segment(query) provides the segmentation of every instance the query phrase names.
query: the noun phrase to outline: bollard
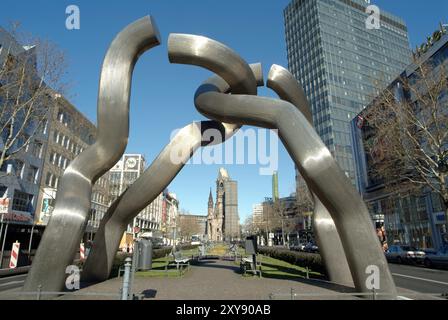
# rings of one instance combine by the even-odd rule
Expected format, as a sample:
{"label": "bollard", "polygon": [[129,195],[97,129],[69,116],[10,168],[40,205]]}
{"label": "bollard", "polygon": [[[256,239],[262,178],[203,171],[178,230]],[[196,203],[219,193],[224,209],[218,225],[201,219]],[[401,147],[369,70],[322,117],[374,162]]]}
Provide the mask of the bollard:
{"label": "bollard", "polygon": [[41,296],[42,285],[38,285],[37,290],[37,300],[40,300]]}
{"label": "bollard", "polygon": [[140,247],[139,249],[138,240],[134,240],[133,246],[132,265],[130,273],[129,289],[127,290],[129,291],[128,295],[131,296],[132,296],[134,282],[135,272],[137,271],[139,263],[139,254],[141,249]]}
{"label": "bollard", "polygon": [[128,300],[129,294],[129,290],[130,274],[130,270],[132,266],[131,261],[133,260],[129,257],[125,259],[125,269],[123,279],[122,299],[120,300]]}

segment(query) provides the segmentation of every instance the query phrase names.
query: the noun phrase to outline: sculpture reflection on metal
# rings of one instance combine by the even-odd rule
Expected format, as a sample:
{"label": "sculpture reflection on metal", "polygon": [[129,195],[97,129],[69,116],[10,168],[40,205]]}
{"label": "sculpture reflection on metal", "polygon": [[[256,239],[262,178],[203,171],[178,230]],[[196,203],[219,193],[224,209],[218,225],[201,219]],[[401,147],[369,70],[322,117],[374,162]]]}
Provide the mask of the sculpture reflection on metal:
{"label": "sculpture reflection on metal", "polygon": [[[335,225],[329,212],[310,188],[314,204],[313,221],[313,229],[320,249],[320,253],[325,264],[330,281],[341,284],[352,286],[353,281],[347,261],[345,253]],[[311,125],[313,125],[313,120],[311,108],[301,85],[288,70],[278,65],[273,65],[270,70],[266,86],[276,92],[281,99],[291,103],[301,112]]]}
{"label": "sculpture reflection on metal", "polygon": [[[358,194],[339,167],[329,151],[305,116],[292,104],[286,101],[276,99],[239,94],[226,95],[220,92],[214,85],[205,84],[199,87],[195,95],[195,103],[197,110],[205,116],[211,119],[228,123],[244,124],[273,129],[278,129],[280,138],[310,188],[316,195],[332,216],[338,232],[345,252],[356,289],[361,292],[372,292],[367,283],[371,273],[367,273],[374,265],[379,271],[378,275],[381,280],[381,285],[377,292],[388,294],[390,298],[396,296],[396,288],[385,258],[374,231],[367,208]],[[195,60],[195,49],[201,41],[201,37],[189,35],[170,34],[168,42],[169,57],[170,62],[191,64],[188,59]]]}
{"label": "sculpture reflection on metal", "polygon": [[[214,121],[200,121],[186,126],[179,131],[157,157],[148,169],[114,202],[106,213],[95,236],[92,248],[84,266],[82,274],[82,280],[88,282],[104,281],[108,278],[119,246],[120,240],[128,224],[165,189],[176,176],[199,147],[221,144],[234,135],[240,126],[232,124],[227,124]],[[229,66],[233,66],[225,73],[226,81],[218,76],[211,77],[205,83],[216,86],[222,93],[233,92],[232,88],[226,83],[241,83],[245,92],[256,92],[256,87],[264,85],[261,64],[250,65],[254,77],[242,78],[238,67],[246,63],[228,48],[222,45],[220,54],[213,57],[225,58]],[[223,140],[208,141],[206,137],[208,130],[218,130]],[[199,57],[208,57],[206,48],[199,53]],[[209,69],[214,70],[217,62],[209,63]],[[176,162],[171,158],[176,155]]]}
{"label": "sculpture reflection on metal", "polygon": [[120,159],[126,148],[129,131],[129,104],[132,73],[136,62],[140,55],[151,48],[160,44],[160,38],[158,30],[153,20],[148,16],[129,25],[116,36],[109,48],[103,63],[99,86],[98,107],[98,134],[96,142],[73,160],[65,171],[58,189],[55,207],[51,218],[42,238],[31,268],[24,285],[24,291],[36,291],[39,286],[42,291],[56,292],[63,290],[66,276],[65,271],[67,266],[72,264],[78,247],[83,235],[90,209],[91,193],[92,187],[96,180],[109,170]]}

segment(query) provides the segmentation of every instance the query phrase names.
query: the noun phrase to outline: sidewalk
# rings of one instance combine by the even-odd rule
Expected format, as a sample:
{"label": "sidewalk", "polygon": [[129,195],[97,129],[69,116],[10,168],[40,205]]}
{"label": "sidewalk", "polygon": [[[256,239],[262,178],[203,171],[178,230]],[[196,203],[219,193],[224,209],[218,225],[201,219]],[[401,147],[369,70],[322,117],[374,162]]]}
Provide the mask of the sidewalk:
{"label": "sidewalk", "polygon": [[[136,277],[134,283],[133,294],[144,294],[144,299],[197,300],[269,300],[271,294],[277,295],[274,299],[291,299],[291,290],[299,295],[304,293],[314,295],[309,297],[300,296],[295,298],[301,300],[350,299],[360,299],[349,295],[343,296],[335,296],[335,293],[346,292],[354,292],[354,288],[350,288],[327,283],[322,281],[302,279],[292,280],[260,278],[256,277],[242,277],[239,271],[239,267],[230,261],[209,260],[193,266],[182,278],[154,278]],[[115,278],[80,290],[78,294],[89,294],[88,296],[74,295],[69,295],[59,298],[71,300],[98,299],[104,300],[115,299],[110,296],[101,296],[101,293],[116,293],[118,298],[120,289],[122,285],[122,279]]]}

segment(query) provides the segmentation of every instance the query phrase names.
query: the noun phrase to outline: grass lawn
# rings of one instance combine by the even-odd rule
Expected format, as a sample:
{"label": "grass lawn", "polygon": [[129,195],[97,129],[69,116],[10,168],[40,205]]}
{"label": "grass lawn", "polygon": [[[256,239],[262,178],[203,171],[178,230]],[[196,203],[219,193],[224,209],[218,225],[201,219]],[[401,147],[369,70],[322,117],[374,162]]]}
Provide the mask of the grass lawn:
{"label": "grass lawn", "polygon": [[223,256],[229,251],[229,247],[227,245],[223,245],[219,244],[221,245],[216,245],[212,248],[207,251],[207,254],[210,255]]}
{"label": "grass lawn", "polygon": [[[294,265],[287,262],[272,258],[267,256],[262,255],[258,257],[261,257],[262,271],[262,277],[267,278],[283,279],[287,279],[291,280],[299,278],[306,278],[307,273],[306,268]],[[323,275],[317,272],[309,271],[309,278],[325,279]],[[247,272],[246,277],[252,278],[251,274]]]}

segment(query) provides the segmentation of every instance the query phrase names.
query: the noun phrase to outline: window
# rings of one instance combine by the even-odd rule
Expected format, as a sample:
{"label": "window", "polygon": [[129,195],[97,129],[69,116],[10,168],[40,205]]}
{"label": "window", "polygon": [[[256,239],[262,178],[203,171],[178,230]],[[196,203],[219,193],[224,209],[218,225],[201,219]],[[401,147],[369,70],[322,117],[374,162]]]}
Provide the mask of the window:
{"label": "window", "polygon": [[51,186],[52,176],[52,175],[49,171],[46,176],[45,183],[46,186]]}
{"label": "window", "polygon": [[40,128],[41,133],[45,135],[47,133],[48,125],[48,120],[46,119],[45,118],[41,124]]}
{"label": "window", "polygon": [[22,147],[26,144],[27,144],[25,150],[27,153],[28,151],[29,145],[28,141],[30,137],[28,134],[24,134],[20,136],[19,137],[17,140],[17,148],[21,148]]}
{"label": "window", "polygon": [[13,164],[14,166],[15,173],[17,177],[22,178],[23,176],[24,162],[18,159],[15,159]]}
{"label": "window", "polygon": [[17,190],[15,190],[14,195],[12,209],[17,211],[30,212],[31,212],[32,207],[33,195]]}
{"label": "window", "polygon": [[34,166],[30,166],[30,167],[28,171],[27,180],[28,182],[37,183],[38,175],[38,168]]}
{"label": "window", "polygon": [[46,176],[45,185],[52,188],[57,188],[59,179],[57,176],[49,172],[48,172]]}
{"label": "window", "polygon": [[8,188],[5,186],[0,186],[0,198],[6,197],[7,192]]}
{"label": "window", "polygon": [[33,145],[33,155],[37,158],[41,158],[42,155],[43,145],[41,142],[35,141]]}
{"label": "window", "polygon": [[71,122],[71,116],[67,113],[63,111],[59,111],[58,114],[57,119],[58,121],[66,126],[70,126]]}

